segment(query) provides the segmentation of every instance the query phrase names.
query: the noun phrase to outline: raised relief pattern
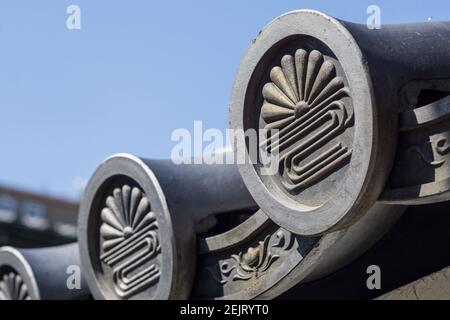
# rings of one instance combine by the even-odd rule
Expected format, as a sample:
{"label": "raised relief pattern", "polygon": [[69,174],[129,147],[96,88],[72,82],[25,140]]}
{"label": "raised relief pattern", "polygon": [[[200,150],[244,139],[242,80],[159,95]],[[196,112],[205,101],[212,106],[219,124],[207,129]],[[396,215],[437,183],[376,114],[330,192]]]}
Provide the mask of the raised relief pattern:
{"label": "raised relief pattern", "polygon": [[120,188],[115,188],[112,195],[107,197],[106,206],[101,213],[102,224],[100,229],[101,243],[101,261],[112,268],[112,276],[115,290],[118,296],[125,299],[154,285],[159,281],[160,269],[155,260],[161,252],[158,233],[158,224],[154,213],[152,212],[150,202],[139,188],[126,185]]}
{"label": "raised relief pattern", "polygon": [[[265,124],[265,129],[269,130],[267,140],[262,142],[261,146],[270,154],[278,154],[280,161],[280,173],[283,186],[292,193],[298,193],[312,185],[317,183],[350,160],[352,149],[343,142],[339,141],[333,142],[353,123],[353,111],[348,102],[350,97],[350,91],[342,77],[337,76],[336,66],[333,61],[325,59],[322,53],[316,50],[308,51],[299,48],[294,55],[285,55],[281,61],[281,66],[276,66],[271,69],[270,74],[271,81],[264,86],[262,92],[264,100],[261,112],[261,116]],[[273,135],[270,130],[277,130]]]}
{"label": "raised relief pattern", "polygon": [[271,268],[274,262],[281,258],[282,255],[290,250],[294,244],[294,236],[290,233],[284,230],[280,230],[272,235],[267,236],[264,240],[259,242],[258,246],[254,247],[249,247],[246,252],[241,252],[236,255],[232,255],[230,260],[225,261],[219,264],[219,276],[216,276],[217,273],[210,269],[209,270],[213,275],[215,280],[221,284],[225,284],[231,281],[236,281],[241,280],[245,281],[262,276]]}
{"label": "raised relief pattern", "polygon": [[4,277],[0,278],[0,300],[31,300],[31,297],[29,296],[28,289],[21,276],[14,272],[10,272],[2,276]]}
{"label": "raised relief pattern", "polygon": [[416,155],[425,163],[430,166],[434,168],[438,168],[442,166],[447,160],[447,156],[450,152],[450,146],[448,142],[446,137],[440,136],[436,136],[438,137],[433,137],[427,142],[422,145],[418,146],[413,146],[408,149],[408,152]]}

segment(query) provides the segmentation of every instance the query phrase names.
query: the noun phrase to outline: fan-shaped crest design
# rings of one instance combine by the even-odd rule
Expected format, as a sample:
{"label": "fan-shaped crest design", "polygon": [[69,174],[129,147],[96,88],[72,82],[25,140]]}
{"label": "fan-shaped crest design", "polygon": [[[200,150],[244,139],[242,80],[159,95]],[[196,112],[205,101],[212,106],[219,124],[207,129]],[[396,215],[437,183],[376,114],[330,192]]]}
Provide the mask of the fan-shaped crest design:
{"label": "fan-shaped crest design", "polygon": [[303,49],[298,49],[294,55],[285,55],[281,60],[281,66],[276,66],[271,69],[270,74],[271,81],[262,88],[262,95],[264,100],[261,110],[261,115],[267,130],[278,130],[268,134],[268,139],[260,145],[272,154],[277,154],[280,158],[280,173],[283,177],[282,182],[287,190],[293,192],[298,192],[318,182],[338,168],[351,157],[352,151],[341,142],[337,141],[333,146],[324,147],[338,137],[352,124],[353,116],[353,111],[349,103],[350,91],[343,78],[337,75],[335,63],[330,59],[326,60],[321,52],[314,50],[309,52]]}
{"label": "fan-shaped crest design", "polygon": [[101,213],[102,224],[100,228],[101,246],[103,253],[100,258],[103,262],[112,268],[111,275],[115,290],[119,297],[127,298],[157,283],[160,275],[160,269],[154,259],[161,253],[158,231],[158,224],[154,213],[151,208],[149,200],[139,188],[125,185],[120,188],[115,188],[110,196],[106,197],[106,206]]}
{"label": "fan-shaped crest design", "polygon": [[149,202],[140,189],[136,187],[132,188],[126,184],[121,188],[115,188],[112,196],[107,197],[106,202],[106,207],[101,211],[101,216],[103,224],[100,229],[100,233],[103,240],[102,248],[105,253],[121,243],[126,239],[130,238],[132,235],[149,226],[153,226],[153,229],[157,229],[158,227],[154,213],[151,211],[151,207]]}
{"label": "fan-shaped crest design", "polygon": [[31,300],[29,295],[27,286],[24,282],[21,276],[14,272],[10,272],[2,276],[4,277],[0,278],[0,300]]}

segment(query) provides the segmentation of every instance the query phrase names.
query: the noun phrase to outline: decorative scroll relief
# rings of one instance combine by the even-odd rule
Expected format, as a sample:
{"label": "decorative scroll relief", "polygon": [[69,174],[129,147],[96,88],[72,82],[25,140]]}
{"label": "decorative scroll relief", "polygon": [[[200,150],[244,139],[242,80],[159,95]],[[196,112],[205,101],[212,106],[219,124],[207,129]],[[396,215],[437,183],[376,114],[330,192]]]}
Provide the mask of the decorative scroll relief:
{"label": "decorative scroll relief", "polygon": [[264,100],[260,115],[266,124],[265,128],[270,135],[270,130],[278,130],[275,134],[271,135],[260,145],[270,154],[278,154],[280,158],[280,173],[284,187],[291,192],[299,192],[320,181],[348,161],[352,154],[352,150],[342,142],[336,141],[330,148],[330,143],[337,138],[348,128],[352,125],[353,115],[353,109],[343,100],[350,97],[350,91],[342,77],[337,76],[336,67],[332,61],[324,59],[322,53],[316,50],[309,52],[299,48],[294,56],[286,55],[281,59],[281,67],[275,66],[270,73],[271,82],[267,83],[263,88],[262,93]]}
{"label": "decorative scroll relief", "polygon": [[155,259],[161,252],[158,234],[158,223],[147,198],[139,188],[124,185],[123,187],[114,189],[113,195],[106,198],[106,206],[101,213],[102,224],[100,230],[102,254],[100,260],[112,268],[112,276],[115,290],[118,296],[125,299],[156,284],[159,280],[160,274],[160,269],[155,263]]}
{"label": "decorative scroll relief", "polygon": [[0,280],[0,300],[31,300],[31,297],[29,296],[28,289],[21,276],[14,272],[10,272],[4,275]]}
{"label": "decorative scroll relief", "polygon": [[274,262],[281,258],[283,252],[286,253],[294,246],[294,236],[290,233],[284,230],[280,230],[272,235],[267,236],[257,247],[249,247],[245,253],[241,252],[237,255],[232,255],[230,260],[225,261],[219,264],[219,277],[213,270],[209,269],[215,280],[221,284],[227,284],[229,281],[248,280],[262,276],[270,269]]}
{"label": "decorative scroll relief", "polygon": [[[438,168],[442,166],[447,160],[447,156],[450,152],[450,146],[448,142],[446,137],[438,135],[429,139],[431,140],[419,146],[413,146],[408,149],[408,152],[415,154],[424,162],[428,165],[434,168]],[[427,150],[431,150],[432,155],[430,156]]]}

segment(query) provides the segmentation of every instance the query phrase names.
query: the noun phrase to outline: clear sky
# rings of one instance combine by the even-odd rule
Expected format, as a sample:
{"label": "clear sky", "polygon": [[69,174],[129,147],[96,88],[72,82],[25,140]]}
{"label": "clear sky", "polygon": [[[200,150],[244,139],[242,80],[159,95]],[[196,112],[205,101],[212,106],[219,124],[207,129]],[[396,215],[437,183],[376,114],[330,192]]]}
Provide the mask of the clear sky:
{"label": "clear sky", "polygon": [[[155,1],[143,0],[43,0],[39,1],[0,0],[0,183],[26,189],[74,199],[78,197],[80,187],[102,160],[113,153],[126,152],[151,158],[168,158],[174,143],[170,141],[172,130],[179,128],[193,129],[194,120],[203,120],[204,127],[223,130],[227,127],[228,101],[235,73],[241,58],[251,41],[261,28],[278,15],[295,9],[308,8],[320,10],[342,19],[364,23],[368,17],[366,10],[371,3],[381,6],[382,23],[435,20],[450,20],[450,0],[411,1],[359,0],[346,1],[228,0]],[[81,9],[81,30],[67,30],[66,25],[66,7],[76,3]]]}

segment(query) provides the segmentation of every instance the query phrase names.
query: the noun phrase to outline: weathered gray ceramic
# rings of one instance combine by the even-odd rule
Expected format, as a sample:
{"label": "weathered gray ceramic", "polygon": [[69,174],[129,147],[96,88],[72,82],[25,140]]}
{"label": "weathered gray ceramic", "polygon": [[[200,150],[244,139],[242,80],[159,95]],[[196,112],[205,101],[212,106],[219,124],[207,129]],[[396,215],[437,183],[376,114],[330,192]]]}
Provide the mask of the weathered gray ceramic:
{"label": "weathered gray ceramic", "polygon": [[[245,143],[245,150],[237,149],[244,144],[235,144],[235,153],[249,153],[253,147],[278,157],[278,171],[271,175],[264,174],[262,162],[238,164],[244,183],[235,166],[175,165],[169,161],[144,160],[130,155],[115,155],[101,164],[88,185],[80,208],[79,234],[81,259],[93,296],[98,299],[235,299],[274,298],[296,284],[326,276],[358,257],[381,237],[397,220],[407,205],[450,200],[450,165],[448,161],[450,130],[450,22],[382,26],[381,30],[369,30],[367,26],[341,21],[316,11],[300,10],[281,15],[263,29],[253,41],[239,68],[231,99],[230,127],[236,130],[279,130],[265,133],[254,146]],[[261,210],[249,216],[258,204]],[[216,219],[223,214],[231,219]],[[247,220],[241,221],[243,209]]]}
{"label": "weathered gray ceramic", "polygon": [[377,204],[360,220],[349,228],[313,238],[294,235],[290,232],[279,227],[266,218],[262,211],[258,212],[238,227],[223,234],[200,240],[196,281],[192,297],[200,299],[271,299],[275,298],[296,284],[317,279],[328,275],[348,264],[361,255],[382,237],[397,221],[404,211],[406,207]]}
{"label": "weathered gray ceramic", "polygon": [[[429,23],[381,26],[381,30],[370,30],[367,26],[341,21],[317,11],[301,10],[285,14],[275,19],[259,33],[250,46],[240,66],[232,92],[230,119],[231,128],[241,130],[258,129],[277,130],[259,141],[257,145],[270,154],[279,156],[279,169],[277,174],[268,176],[261,173],[262,163],[240,165],[240,171],[249,190],[261,209],[283,228],[300,235],[315,236],[347,227],[366,214],[385,190],[381,200],[391,204],[412,204],[448,200],[450,171],[445,158],[450,149],[447,139],[448,119],[448,100],[437,101],[450,93],[450,62],[450,23]],[[396,170],[389,179],[394,162]]]}
{"label": "weathered gray ceramic", "polygon": [[[88,299],[90,294],[82,272],[80,273],[79,249],[77,244],[71,244],[62,246],[36,249],[17,249],[9,247],[4,247],[0,249],[0,300],[67,300]],[[71,275],[79,276],[80,278],[72,282],[70,278]],[[80,284],[79,288],[75,287]]]}
{"label": "weathered gray ceramic", "polygon": [[[397,155],[394,168],[385,191],[382,195],[380,201],[387,203],[415,205],[447,201],[450,197],[450,164],[449,160],[450,148],[450,98],[446,96],[433,102],[425,102],[426,104],[418,108],[400,113],[400,130]],[[450,93],[450,80],[445,80],[435,85],[431,81],[421,83],[424,88],[429,88],[428,93],[437,90],[446,90]],[[414,106],[418,102],[411,102]]]}
{"label": "weathered gray ceramic", "polygon": [[169,160],[145,160],[126,154],[119,154],[109,158],[101,164],[90,180],[81,203],[79,222],[79,232],[80,252],[83,268],[93,296],[97,299],[184,299],[189,297],[194,279],[196,259],[196,236],[201,228],[203,232],[208,231],[208,219],[214,215],[256,208],[255,204],[243,183],[236,166],[228,165],[176,165]]}

